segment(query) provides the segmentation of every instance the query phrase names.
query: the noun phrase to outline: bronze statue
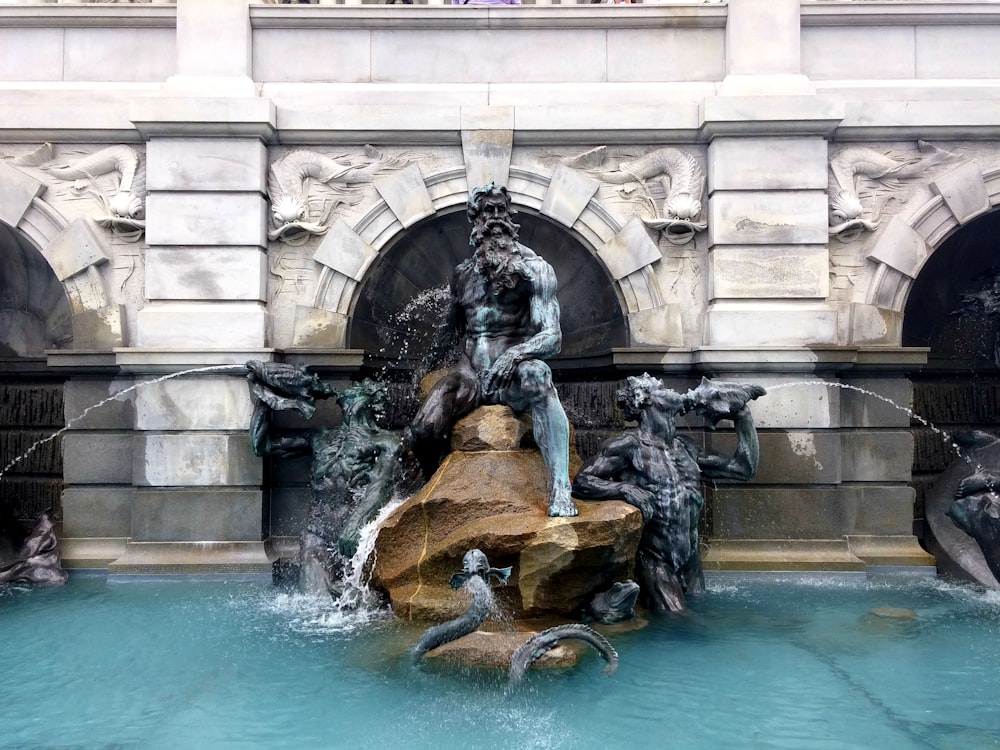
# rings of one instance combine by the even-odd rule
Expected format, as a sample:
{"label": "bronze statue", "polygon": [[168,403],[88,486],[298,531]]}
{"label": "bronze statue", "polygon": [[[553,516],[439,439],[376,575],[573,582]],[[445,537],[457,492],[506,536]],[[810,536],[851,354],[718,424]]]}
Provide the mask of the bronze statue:
{"label": "bronze statue", "polygon": [[406,443],[420,462],[426,477],[432,475],[446,451],[453,423],[481,404],[506,404],[516,412],[531,412],[534,435],[549,473],[550,493],[548,512],[549,516],[577,516],[577,510],[572,501],[568,473],[569,451],[569,424],[552,380],[551,370],[543,360],[558,353],[561,346],[560,310],[556,294],[557,281],[552,267],[537,254],[517,241],[519,227],[512,220],[511,201],[506,188],[493,185],[474,189],[468,201],[468,216],[473,225],[469,244],[474,248],[472,257],[457,265],[452,282],[453,322],[459,336],[459,362],[435,385],[407,431]]}
{"label": "bronze statue", "polygon": [[[368,379],[339,393],[303,368],[254,360],[247,362],[249,385],[255,404],[250,430],[252,445],[257,456],[274,455],[285,457],[312,455],[310,481],[312,492],[308,523],[300,539],[300,588],[310,594],[337,590],[337,575],[356,550],[361,529],[370,522],[390,498],[396,481],[401,473],[401,442],[398,436],[378,426],[376,420],[384,410],[386,395],[384,386]],[[290,435],[274,436],[270,427],[270,411],[292,409],[308,419],[316,411],[315,399],[335,397],[342,411],[342,424],[335,428],[310,430]]]}
{"label": "bronze statue", "polygon": [[15,552],[13,547],[9,555],[0,548],[0,583],[14,582],[53,585],[62,585],[68,580],[68,572],[61,566],[61,555],[54,529],[54,524],[48,511],[44,511],[26,536],[18,541]]}
{"label": "bronze statue", "polygon": [[[626,420],[639,422],[637,428],[607,440],[596,455],[583,464],[573,483],[573,495],[586,499],[622,499],[642,511],[644,526],[635,564],[644,603],[652,610],[683,610],[685,594],[703,591],[704,583],[699,545],[699,528],[704,502],[700,489],[701,478],[748,480],[754,475],[760,455],[754,422],[746,404],[766,392],[761,386],[716,382],[704,379],[698,387],[682,395],[664,386],[661,380],[645,375],[629,377],[616,396]],[[676,419],[690,410],[700,414],[714,427],[722,418],[734,421],[738,446],[732,457],[699,447],[692,439],[676,434]]]}
{"label": "bronze statue", "polygon": [[466,589],[471,595],[471,600],[465,612],[458,617],[427,629],[412,650],[414,660],[421,660],[427,652],[476,631],[484,622],[493,606],[493,598],[490,580],[494,579],[503,584],[507,583],[511,572],[511,567],[495,568],[490,565],[485,553],[478,549],[472,549],[467,551],[463,557],[463,570],[450,578],[450,586],[454,589]]}
{"label": "bronze statue", "polygon": [[1000,471],[993,469],[980,469],[961,481],[956,491],[954,501],[945,513],[956,526],[974,539],[982,552],[984,561],[996,579],[1000,582]]}

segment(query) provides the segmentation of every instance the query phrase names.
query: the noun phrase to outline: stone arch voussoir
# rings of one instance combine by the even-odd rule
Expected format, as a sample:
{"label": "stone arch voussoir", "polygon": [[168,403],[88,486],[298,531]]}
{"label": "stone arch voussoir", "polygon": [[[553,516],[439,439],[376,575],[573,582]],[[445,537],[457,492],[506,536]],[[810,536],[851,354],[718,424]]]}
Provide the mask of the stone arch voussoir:
{"label": "stone arch voussoir", "polygon": [[867,259],[874,264],[874,270],[867,288],[864,303],[853,304],[851,314],[851,343],[859,345],[902,345],[902,317],[913,282],[928,259],[954,231],[995,208],[1000,202],[1000,166],[983,171],[976,162],[967,162],[928,183],[935,196],[906,216],[898,215],[892,219],[879,236]]}
{"label": "stone arch voussoir", "polygon": [[124,346],[122,308],[111,303],[102,268],[110,259],[104,240],[93,221],[82,217],[69,221],[41,197],[47,188],[44,184],[11,166],[0,163],[0,220],[20,232],[34,243],[63,286],[72,311],[73,347],[77,349],[105,349]]}
{"label": "stone arch voussoir", "polygon": [[[459,167],[424,177],[415,164],[375,183],[380,197],[354,225],[339,221],[329,230],[313,257],[322,266],[312,305],[297,308],[292,346],[346,346],[347,324],[352,301],[367,270],[386,245],[398,234],[422,220],[466,204],[470,188],[465,168]],[[652,267],[662,256],[641,221],[635,218],[622,225],[595,197],[599,184],[559,164],[550,176],[511,166],[507,186],[514,204],[528,208],[573,231],[596,257],[614,283],[628,320],[633,343],[680,343],[680,334],[668,322],[676,318],[664,303]],[[677,337],[672,341],[660,341],[665,337]]]}

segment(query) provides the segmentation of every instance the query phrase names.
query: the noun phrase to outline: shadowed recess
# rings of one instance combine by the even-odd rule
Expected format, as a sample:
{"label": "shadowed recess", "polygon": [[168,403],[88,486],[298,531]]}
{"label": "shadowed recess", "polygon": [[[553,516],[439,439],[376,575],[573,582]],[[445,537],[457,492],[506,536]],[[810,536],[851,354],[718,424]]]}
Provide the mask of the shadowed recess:
{"label": "shadowed recess", "polygon": [[45,350],[63,347],[72,339],[70,306],[62,286],[40,253],[7,225],[0,223],[0,357],[17,357],[42,356]]}
{"label": "shadowed recess", "polygon": [[[426,355],[441,318],[434,323],[426,313],[429,306],[444,312],[445,305],[418,301],[419,295],[435,288],[446,291],[455,266],[471,254],[469,243],[470,226],[464,211],[456,211],[416,225],[385,249],[364,281],[356,302],[348,336],[348,347],[363,349],[369,354],[398,350],[405,343],[405,359],[417,361]],[[542,217],[521,210],[513,217],[520,226],[519,241],[531,248],[552,265],[557,276],[563,338],[562,357],[592,354],[627,345],[626,323],[612,281],[596,258],[570,233]]]}

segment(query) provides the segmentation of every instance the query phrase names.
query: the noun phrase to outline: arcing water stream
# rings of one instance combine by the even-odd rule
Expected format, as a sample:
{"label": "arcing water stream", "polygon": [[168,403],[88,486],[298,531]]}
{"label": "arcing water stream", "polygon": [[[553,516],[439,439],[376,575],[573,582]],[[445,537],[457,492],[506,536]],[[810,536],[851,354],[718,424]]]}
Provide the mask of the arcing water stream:
{"label": "arcing water stream", "polygon": [[14,466],[43,445],[53,440],[72,428],[74,424],[85,418],[90,412],[112,401],[119,400],[127,394],[147,385],[151,385],[182,376],[212,371],[218,371],[238,369],[245,370],[245,365],[229,364],[227,365],[216,365],[189,369],[172,373],[150,380],[137,383],[84,409],[80,414],[67,421],[66,425],[48,436],[37,441],[30,446],[23,453],[16,457],[0,470],[0,480]]}

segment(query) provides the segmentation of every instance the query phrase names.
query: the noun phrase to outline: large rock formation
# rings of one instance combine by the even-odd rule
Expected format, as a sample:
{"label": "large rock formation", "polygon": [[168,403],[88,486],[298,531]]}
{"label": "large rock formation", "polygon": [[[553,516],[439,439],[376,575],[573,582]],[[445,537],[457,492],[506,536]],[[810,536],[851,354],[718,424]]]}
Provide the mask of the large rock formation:
{"label": "large rock formation", "polygon": [[[383,522],[373,554],[372,585],[388,592],[394,612],[402,618],[440,620],[456,617],[468,607],[467,596],[448,587],[452,574],[461,569],[464,552],[477,547],[485,552],[493,566],[514,568],[509,584],[495,589],[499,605],[516,619],[547,614],[577,616],[595,593],[631,576],[642,525],[641,514],[634,507],[619,501],[577,502],[580,512],[575,518],[548,517],[547,470],[537,449],[523,442],[530,433],[530,419],[517,417],[505,406],[482,407],[457,423],[453,432],[452,450],[430,481]],[[579,457],[572,456],[571,474],[580,466]]]}

